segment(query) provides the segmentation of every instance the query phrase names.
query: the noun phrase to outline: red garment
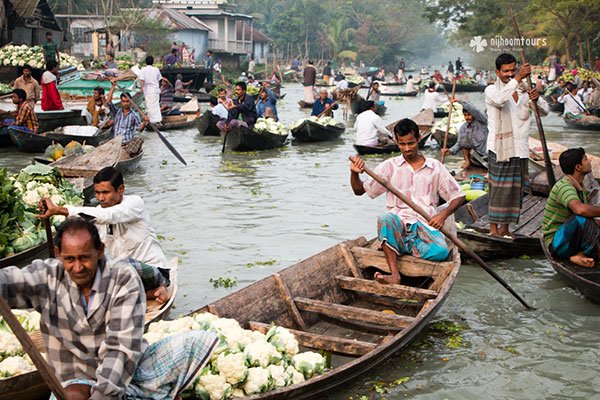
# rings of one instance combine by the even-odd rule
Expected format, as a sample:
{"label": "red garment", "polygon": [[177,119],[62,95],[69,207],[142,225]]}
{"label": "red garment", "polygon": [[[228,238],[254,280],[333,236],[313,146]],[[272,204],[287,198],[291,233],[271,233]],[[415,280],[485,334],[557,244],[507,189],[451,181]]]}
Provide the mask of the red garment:
{"label": "red garment", "polygon": [[57,87],[56,82],[54,81],[47,84],[42,84],[42,90],[41,107],[43,111],[47,111],[62,110],[64,109]]}
{"label": "red garment", "polygon": [[596,59],[595,62],[595,71],[600,71],[600,59]]}

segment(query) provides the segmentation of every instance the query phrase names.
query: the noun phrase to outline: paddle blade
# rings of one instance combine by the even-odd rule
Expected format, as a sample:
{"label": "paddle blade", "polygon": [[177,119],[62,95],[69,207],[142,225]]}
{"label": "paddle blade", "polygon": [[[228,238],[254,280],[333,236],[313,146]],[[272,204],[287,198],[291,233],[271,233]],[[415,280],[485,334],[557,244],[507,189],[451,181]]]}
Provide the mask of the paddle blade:
{"label": "paddle blade", "polygon": [[158,135],[161,140],[166,146],[180,162],[187,166],[187,164],[183,157],[180,154],[156,127],[153,123],[152,125],[155,131]]}

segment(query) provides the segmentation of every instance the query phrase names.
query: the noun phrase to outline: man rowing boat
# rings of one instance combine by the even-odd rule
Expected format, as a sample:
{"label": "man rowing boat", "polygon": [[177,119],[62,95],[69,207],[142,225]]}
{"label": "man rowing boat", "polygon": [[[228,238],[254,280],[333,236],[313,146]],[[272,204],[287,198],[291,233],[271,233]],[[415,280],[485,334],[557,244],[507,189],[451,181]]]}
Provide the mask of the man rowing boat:
{"label": "man rowing boat", "polygon": [[100,204],[96,207],[76,207],[72,206],[62,207],[57,206],[48,198],[44,199],[47,209],[39,218],[47,218],[54,215],[74,216],[81,215],[92,217],[109,254],[113,260],[127,260],[140,274],[149,298],[155,298],[164,303],[169,298],[166,288],[169,284],[169,265],[156,236],[154,229],[150,225],[149,214],[141,197],[134,195],[124,195],[125,188],[122,174],[113,167],[106,167],[98,172],[94,178],[94,189],[96,197]]}
{"label": "man rowing boat", "polygon": [[[376,274],[375,278],[384,283],[400,284],[401,279],[397,266],[397,256],[406,254],[432,261],[445,261],[449,255],[449,250],[443,235],[439,230],[450,216],[464,203],[465,195],[456,181],[439,161],[424,156],[418,149],[419,129],[415,122],[409,119],[402,119],[394,128],[394,139],[403,155],[388,159],[377,166],[375,172],[432,216],[428,222],[408,205],[403,203],[383,186],[372,179],[362,181],[358,175],[364,171],[364,160],[355,155],[350,166],[351,172],[350,183],[355,194],[359,196],[366,193],[373,199],[387,192],[386,211],[378,219],[378,235],[391,275]],[[447,206],[438,211],[440,197],[447,201]]]}
{"label": "man rowing boat", "polygon": [[166,338],[149,346],[143,336],[146,305],[141,282],[134,269],[130,265],[110,262],[104,256],[104,247],[96,227],[90,222],[78,217],[70,217],[56,230],[55,248],[58,259],[35,260],[23,269],[8,267],[0,270],[0,293],[12,308],[33,308],[41,314],[40,325],[48,362],[66,389],[68,400],[143,399],[173,399],[184,389],[207,362],[218,341],[215,334],[205,331],[191,331]]}

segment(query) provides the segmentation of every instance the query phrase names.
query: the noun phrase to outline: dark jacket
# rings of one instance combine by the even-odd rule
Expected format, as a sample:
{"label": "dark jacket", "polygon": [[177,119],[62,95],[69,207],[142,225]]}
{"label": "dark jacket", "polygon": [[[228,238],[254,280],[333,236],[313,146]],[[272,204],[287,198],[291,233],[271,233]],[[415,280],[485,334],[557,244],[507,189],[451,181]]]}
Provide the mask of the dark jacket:
{"label": "dark jacket", "polygon": [[313,66],[309,64],[304,68],[303,75],[303,85],[306,86],[314,86],[316,82],[316,70]]}
{"label": "dark jacket", "polygon": [[253,127],[257,119],[255,103],[252,97],[245,93],[241,103],[236,97],[233,102],[237,107],[229,110],[227,122],[237,119],[240,114],[242,115],[242,120],[247,123],[248,127],[251,128]]}

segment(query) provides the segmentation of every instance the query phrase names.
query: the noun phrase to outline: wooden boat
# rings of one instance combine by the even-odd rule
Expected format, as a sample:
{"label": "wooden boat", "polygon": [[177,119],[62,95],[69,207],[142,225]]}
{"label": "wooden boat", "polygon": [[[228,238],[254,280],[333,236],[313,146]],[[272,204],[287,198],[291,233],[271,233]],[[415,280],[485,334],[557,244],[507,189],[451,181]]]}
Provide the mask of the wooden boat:
{"label": "wooden boat", "polygon": [[109,166],[113,166],[122,172],[127,172],[131,171],[137,167],[144,153],[143,149],[138,155],[131,157],[121,149],[121,135],[99,146],[91,152],[84,154],[72,155],[63,157],[52,163],[50,165],[60,170],[61,174],[65,177],[84,177],[93,178],[100,169]]}
{"label": "wooden boat", "polygon": [[220,132],[217,126],[217,122],[219,122],[220,118],[219,116],[215,115],[209,110],[206,110],[200,117],[198,121],[198,130],[200,135],[207,136],[219,136]]}
{"label": "wooden boat", "polygon": [[[48,387],[37,370],[27,373],[0,380],[0,400],[33,400],[48,399],[50,394]],[[171,284],[169,287],[170,298],[166,303],[162,304],[154,300],[147,300],[147,307],[145,317],[146,329],[150,323],[155,322],[163,318],[173,306],[178,289],[178,257],[174,257],[170,262],[171,269],[170,274],[170,280]],[[44,352],[44,347],[40,331],[29,333],[40,351]]]}
{"label": "wooden boat", "polygon": [[8,127],[8,132],[12,141],[18,150],[25,152],[36,152],[40,153],[44,152],[47,147],[54,143],[58,143],[65,146],[72,141],[88,144],[93,146],[97,146],[109,140],[113,137],[113,132],[112,128],[96,129],[96,132],[90,135],[78,134],[67,134],[63,133],[66,127],[62,127],[54,131],[47,132],[40,134],[34,134],[20,129],[16,126]]}
{"label": "wooden boat", "polygon": [[236,319],[244,328],[266,332],[272,323],[290,329],[302,347],[331,352],[331,369],[302,383],[282,388],[252,397],[260,400],[297,399],[324,399],[326,392],[349,383],[386,360],[410,343],[428,324],[448,297],[460,266],[460,256],[454,248],[448,262],[431,262],[404,255],[398,259],[398,268],[402,277],[402,285],[384,285],[372,280],[374,271],[390,272],[377,242],[358,238],[337,245],[212,303],[194,312],[210,312],[220,317]]}
{"label": "wooden boat", "polygon": [[456,222],[462,222],[466,226],[462,229],[458,229],[458,236],[464,240],[471,249],[485,259],[490,259],[506,257],[514,257],[526,254],[531,255],[542,251],[540,246],[541,226],[546,201],[546,197],[534,195],[525,195],[522,206],[518,224],[511,224],[509,228],[514,237],[497,237],[489,234],[489,220],[488,213],[489,195],[487,194],[464,205],[454,213]]}
{"label": "wooden boat", "polygon": [[567,126],[572,129],[596,131],[600,131],[600,118],[593,116],[585,116],[578,120],[575,120],[564,118],[563,119]]}
{"label": "wooden boat", "polygon": [[47,244],[48,243],[44,242],[40,244],[24,251],[4,258],[0,259],[0,268],[4,268],[8,266],[18,265],[18,264],[31,259],[47,256]]}
{"label": "wooden boat", "polygon": [[313,103],[304,102],[306,101],[302,100],[298,102],[300,108],[308,109],[312,109],[314,105],[314,101]]}
{"label": "wooden boat", "polygon": [[53,131],[60,127],[68,125],[81,125],[86,123],[82,117],[80,109],[76,109],[72,110],[45,111],[35,112],[39,123],[38,132],[44,132]]}
{"label": "wooden boat", "polygon": [[287,140],[287,135],[281,135],[268,132],[255,132],[255,131],[243,126],[238,126],[229,131],[224,139],[226,148],[232,151],[246,151],[265,150],[283,146]]}
{"label": "wooden boat", "polygon": [[387,92],[383,92],[382,90],[381,95],[384,96],[393,96],[408,97],[412,97],[417,96],[418,92],[418,91],[407,92],[407,91]]}
{"label": "wooden boat", "polygon": [[[367,104],[366,106],[367,101],[361,95],[352,96],[352,100],[350,102],[350,109],[353,114],[357,115],[367,110]],[[380,116],[383,116],[387,110],[387,107],[384,105],[376,105],[375,113]]]}
{"label": "wooden boat", "polygon": [[437,108],[435,112],[434,113],[434,118],[444,118],[448,116],[448,112],[441,108]]}
{"label": "wooden boat", "polygon": [[319,124],[311,120],[305,120],[302,124],[291,130],[292,135],[298,142],[314,142],[327,141],[339,139],[341,135],[345,132],[345,127],[341,122],[334,126],[330,125],[327,126]]}
{"label": "wooden boat", "polygon": [[[485,88],[487,87],[486,85],[472,84],[456,84],[455,91],[456,92],[484,92]],[[446,83],[445,81],[444,85],[445,89],[449,92],[451,92],[453,87],[452,83]]]}
{"label": "wooden boat", "polygon": [[[439,129],[436,129],[432,134],[433,139],[437,142],[440,148],[442,148],[444,144],[445,130],[443,131]],[[448,133],[447,142],[447,147],[449,148],[455,145],[459,136],[451,132]]]}
{"label": "wooden boat", "polygon": [[[416,123],[419,128],[420,139],[419,142],[419,148],[424,148],[427,141],[431,135],[431,128],[435,123],[433,114],[433,110],[425,109],[420,112],[416,115],[410,118]],[[401,120],[398,120],[386,126],[389,131],[393,133],[395,125]],[[384,153],[370,153],[373,154],[386,154]],[[392,149],[391,145],[389,149]]]}
{"label": "wooden boat", "polygon": [[591,268],[587,268],[576,265],[566,260],[560,260],[553,257],[548,250],[542,239],[540,239],[541,245],[544,251],[546,257],[556,272],[567,284],[580,292],[588,300],[595,303],[600,304],[600,271],[598,267]]}
{"label": "wooden boat", "polygon": [[[163,116],[161,124],[157,127],[162,131],[175,130],[180,130],[192,128],[197,126],[200,116],[198,112],[194,114],[189,114],[171,115]],[[152,130],[152,127],[146,127],[146,130]]]}
{"label": "wooden boat", "polygon": [[0,148],[7,147],[11,147],[15,145],[12,141],[8,132],[8,128],[6,127],[0,127]]}
{"label": "wooden boat", "polygon": [[385,154],[388,154],[396,152],[400,152],[400,151],[397,145],[383,146],[366,146],[354,144],[353,146],[359,155]]}
{"label": "wooden boat", "polygon": [[560,103],[552,99],[551,96],[544,96],[544,98],[548,104],[549,106],[549,110],[553,112],[558,112],[556,113],[562,114],[564,111],[564,103]]}

